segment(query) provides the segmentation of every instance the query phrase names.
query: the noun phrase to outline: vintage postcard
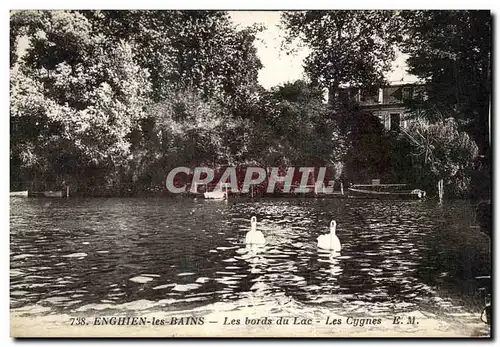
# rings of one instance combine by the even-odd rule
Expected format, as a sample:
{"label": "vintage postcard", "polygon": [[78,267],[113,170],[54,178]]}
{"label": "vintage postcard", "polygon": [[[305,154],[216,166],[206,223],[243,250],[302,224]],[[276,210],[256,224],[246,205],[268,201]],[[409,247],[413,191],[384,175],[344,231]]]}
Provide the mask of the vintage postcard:
{"label": "vintage postcard", "polygon": [[490,11],[303,10],[294,11],[128,10],[11,10],[10,15],[10,329],[12,337],[450,337],[491,338],[491,154],[490,141],[492,24]]}

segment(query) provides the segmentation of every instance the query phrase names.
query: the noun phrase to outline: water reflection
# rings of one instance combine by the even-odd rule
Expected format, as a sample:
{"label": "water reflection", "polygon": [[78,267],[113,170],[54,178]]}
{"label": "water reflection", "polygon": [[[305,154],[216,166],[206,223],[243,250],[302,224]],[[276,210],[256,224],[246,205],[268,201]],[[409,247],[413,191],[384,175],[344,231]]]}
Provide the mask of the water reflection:
{"label": "water reflection", "polygon": [[336,251],[329,251],[319,250],[319,255],[318,262],[327,264],[328,268],[320,269],[319,271],[325,272],[332,275],[332,279],[337,278],[342,272],[342,268],[340,265],[340,261],[341,253]]}
{"label": "water reflection", "polygon": [[[469,226],[473,223],[473,208],[464,202],[447,202],[438,209],[433,202],[409,201],[375,201],[320,199],[277,199],[229,202],[179,199],[67,199],[55,200],[21,199],[11,200],[11,255],[11,304],[12,308],[43,307],[42,312],[66,311],[83,312],[90,310],[113,308],[143,310],[158,306],[167,310],[187,309],[217,303],[248,307],[265,307],[273,312],[288,307],[302,308],[306,305],[320,305],[332,312],[370,312],[375,315],[406,311],[422,310],[436,314],[459,314],[464,312],[479,311],[479,298],[474,294],[473,277],[489,272],[488,241],[482,234],[471,234]],[[341,254],[318,250],[316,240],[333,218],[338,221],[337,234],[343,246]],[[245,246],[244,242],[249,226],[249,217],[257,216],[259,230],[267,237],[265,246]]]}

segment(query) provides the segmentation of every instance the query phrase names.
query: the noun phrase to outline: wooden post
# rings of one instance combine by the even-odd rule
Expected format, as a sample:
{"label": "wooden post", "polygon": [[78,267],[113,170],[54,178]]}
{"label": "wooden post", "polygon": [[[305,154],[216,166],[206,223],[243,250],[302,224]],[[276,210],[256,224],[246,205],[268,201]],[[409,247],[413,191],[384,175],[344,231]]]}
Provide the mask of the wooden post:
{"label": "wooden post", "polygon": [[69,198],[70,194],[70,189],[69,185],[66,185],[66,197]]}
{"label": "wooden post", "polygon": [[438,182],[438,190],[439,202],[442,202],[444,193],[444,188],[443,179],[440,179]]}

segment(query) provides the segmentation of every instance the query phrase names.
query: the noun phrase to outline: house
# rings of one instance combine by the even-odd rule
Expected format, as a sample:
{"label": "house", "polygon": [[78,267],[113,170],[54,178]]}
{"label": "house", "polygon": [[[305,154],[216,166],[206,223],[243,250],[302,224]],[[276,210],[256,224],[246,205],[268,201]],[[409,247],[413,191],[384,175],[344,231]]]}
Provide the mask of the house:
{"label": "house", "polygon": [[[351,101],[357,103],[363,111],[368,111],[379,118],[384,125],[385,129],[389,131],[395,131],[408,126],[408,103],[422,101],[426,99],[426,88],[423,84],[403,82],[393,82],[386,86],[379,88],[365,89],[365,90],[350,88],[342,89],[340,97],[347,98]],[[326,98],[331,100],[330,95]]]}

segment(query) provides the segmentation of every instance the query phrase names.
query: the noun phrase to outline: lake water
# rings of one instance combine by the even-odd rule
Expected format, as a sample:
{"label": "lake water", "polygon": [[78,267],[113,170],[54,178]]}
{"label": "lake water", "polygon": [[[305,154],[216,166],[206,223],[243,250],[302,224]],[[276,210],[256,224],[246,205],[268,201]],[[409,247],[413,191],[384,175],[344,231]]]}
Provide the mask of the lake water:
{"label": "lake water", "polygon": [[[387,316],[407,312],[420,312],[437,319],[458,321],[462,324],[477,324],[482,307],[475,276],[489,274],[489,240],[475,229],[474,206],[467,201],[446,201],[441,205],[434,201],[386,201],[351,199],[270,199],[215,201],[178,198],[39,199],[10,198],[10,268],[11,310],[33,315],[78,314],[99,311],[141,312],[162,311],[190,311],[213,305],[231,310],[246,305],[265,307],[266,312],[278,312],[285,307],[289,310],[326,310],[331,313],[356,315]],[[337,234],[343,245],[342,254],[334,256],[317,250],[316,237],[328,232],[331,219],[337,220]],[[243,242],[250,225],[250,217],[255,215],[267,241],[265,248],[247,252]]]}

